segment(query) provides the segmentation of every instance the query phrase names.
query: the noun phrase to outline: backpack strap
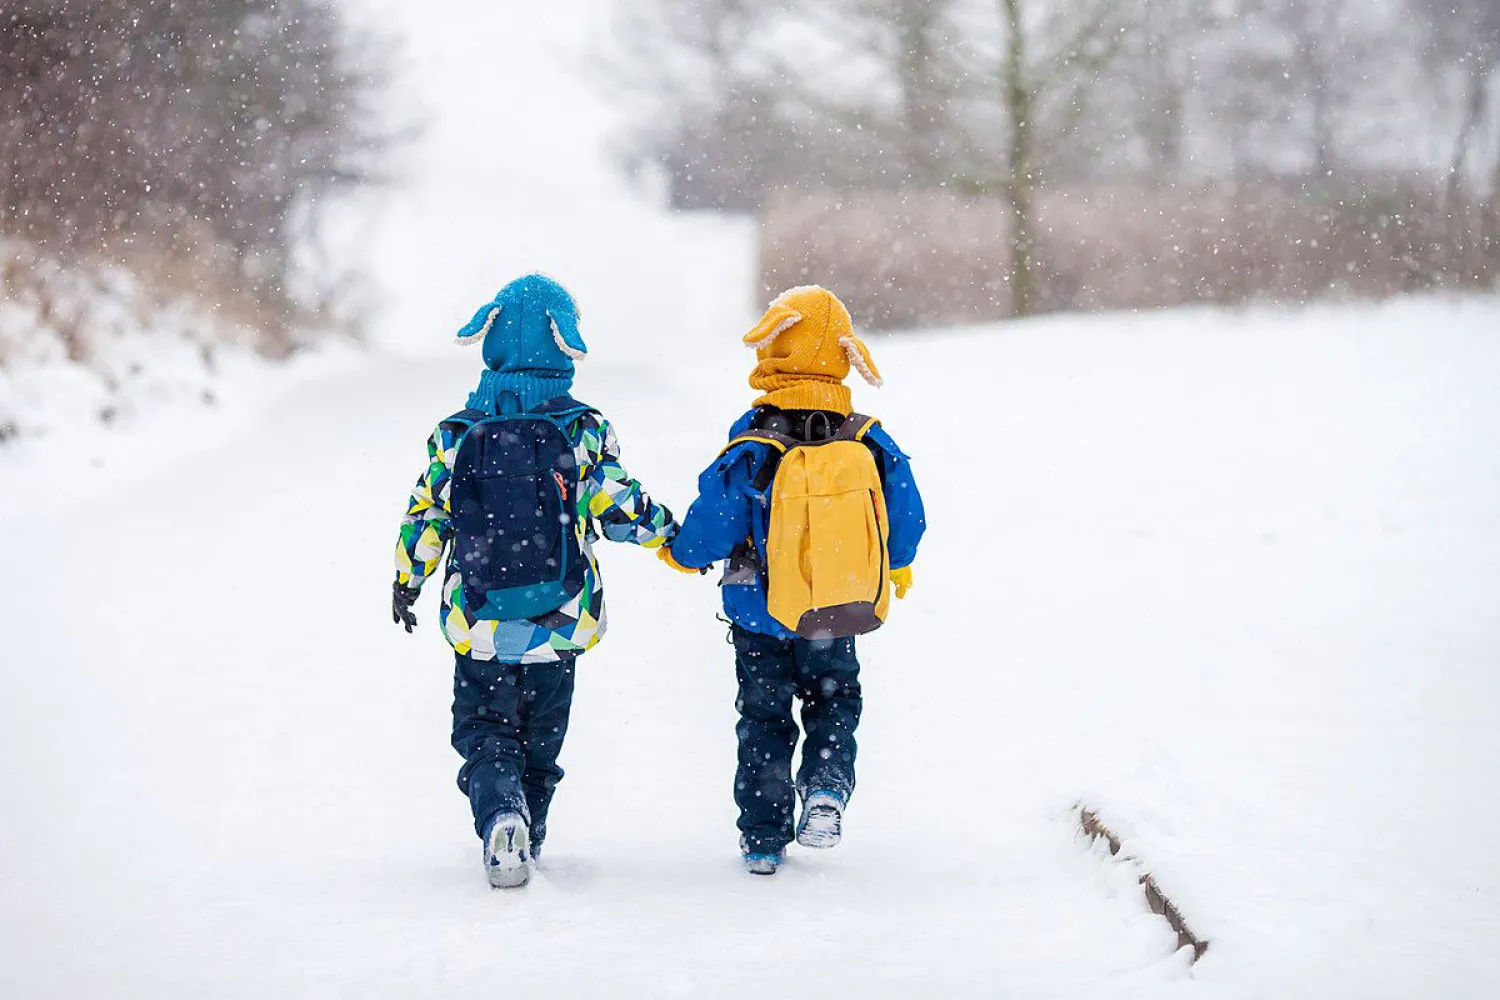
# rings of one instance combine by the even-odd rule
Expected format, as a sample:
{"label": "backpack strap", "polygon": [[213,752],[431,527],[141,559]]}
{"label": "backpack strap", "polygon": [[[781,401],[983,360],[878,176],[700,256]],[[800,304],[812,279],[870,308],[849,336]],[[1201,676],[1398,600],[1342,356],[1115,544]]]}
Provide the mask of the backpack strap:
{"label": "backpack strap", "polygon": [[771,460],[765,464],[753,485],[762,490],[769,486],[782,457],[793,448],[843,441],[849,441],[869,444],[865,439],[870,430],[879,425],[879,421],[875,418],[852,412],[843,422],[838,431],[824,442],[804,442],[792,436],[763,428],[752,429],[733,438],[720,453],[721,457],[740,445],[747,443],[757,443],[770,446],[774,451]]}
{"label": "backpack strap", "polygon": [[481,422],[524,418],[530,416],[539,416],[550,421],[566,434],[573,421],[587,414],[600,415],[598,410],[565,394],[547,402],[533,410],[493,414],[473,408],[466,408],[448,417],[442,424],[454,427],[458,432],[455,437],[455,447],[461,446],[471,431]]}
{"label": "backpack strap", "polygon": [[[778,458],[794,448],[817,443],[801,441],[789,435],[766,429],[753,429],[732,438],[720,453],[720,457],[742,444],[755,443],[768,445],[776,451]],[[841,441],[864,442],[868,433],[880,424],[879,419],[852,412],[828,442]]]}
{"label": "backpack strap", "polygon": [[[784,454],[803,443],[790,436],[769,430],[752,428],[730,440],[720,453],[721,459],[742,444],[759,444],[768,446],[772,452],[751,481],[751,486],[758,491],[764,491],[770,486]],[[737,544],[726,563],[725,575],[721,583],[747,582],[751,578],[758,578],[763,591],[768,588],[766,567],[758,552],[753,537],[748,537]]]}
{"label": "backpack strap", "polygon": [[487,414],[475,409],[467,408],[451,415],[443,420],[442,424],[460,427],[468,427],[484,418]]}
{"label": "backpack strap", "polygon": [[867,434],[880,423],[879,419],[856,413],[851,413],[845,420],[838,432],[829,440],[836,441],[847,441],[864,442]]}
{"label": "backpack strap", "polygon": [[788,451],[802,443],[788,435],[781,434],[772,430],[750,430],[730,440],[720,453],[721,457],[740,445],[748,443],[757,443],[771,446],[780,455],[784,455]]}
{"label": "backpack strap", "polygon": [[548,401],[528,412],[560,419],[572,417],[587,413],[599,414],[597,409],[566,394]]}
{"label": "backpack strap", "polygon": [[454,443],[455,449],[462,444],[464,439],[477,423],[486,418],[487,414],[471,408],[467,408],[445,418],[439,426],[452,428],[454,432]]}
{"label": "backpack strap", "polygon": [[720,453],[720,459],[742,444],[752,443],[767,445],[773,450],[769,461],[765,462],[750,484],[756,489],[762,491],[769,487],[784,454],[803,443],[792,437],[775,431],[760,429],[753,429],[731,439]]}
{"label": "backpack strap", "polygon": [[853,440],[865,445],[875,457],[882,487],[887,488],[886,480],[887,476],[886,462],[881,459],[882,455],[889,454],[888,449],[877,440],[868,436],[875,430],[882,427],[879,419],[860,414],[852,414],[841,430],[849,430],[852,435],[848,440]]}
{"label": "backpack strap", "polygon": [[599,410],[566,395],[548,401],[523,415],[539,416],[553,423],[566,435],[570,434],[569,429],[577,422],[586,416],[603,417]]}

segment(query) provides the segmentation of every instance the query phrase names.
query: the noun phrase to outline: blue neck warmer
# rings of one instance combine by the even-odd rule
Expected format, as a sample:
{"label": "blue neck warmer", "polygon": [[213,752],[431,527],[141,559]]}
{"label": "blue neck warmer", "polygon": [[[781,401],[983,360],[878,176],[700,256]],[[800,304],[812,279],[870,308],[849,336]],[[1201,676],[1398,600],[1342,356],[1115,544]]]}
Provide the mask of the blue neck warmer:
{"label": "blue neck warmer", "polygon": [[575,363],[588,352],[578,329],[578,310],[571,296],[563,287],[548,277],[532,274],[512,282],[481,308],[457,335],[460,343],[482,342],[486,370],[468,401],[469,407],[491,414],[499,414],[502,394],[513,393],[521,410],[530,410],[571,390]]}
{"label": "blue neck warmer", "polygon": [[499,395],[507,392],[515,394],[520,410],[532,410],[544,403],[570,392],[573,380],[572,373],[544,371],[504,371],[486,370],[481,376],[478,385],[468,400],[467,407],[493,415],[501,413]]}

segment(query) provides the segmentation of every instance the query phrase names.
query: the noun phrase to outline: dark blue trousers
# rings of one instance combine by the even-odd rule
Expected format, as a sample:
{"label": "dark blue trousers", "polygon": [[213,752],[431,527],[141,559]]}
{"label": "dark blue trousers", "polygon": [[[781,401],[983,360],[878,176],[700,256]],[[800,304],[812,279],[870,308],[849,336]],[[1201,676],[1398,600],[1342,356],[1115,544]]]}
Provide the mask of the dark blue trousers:
{"label": "dark blue trousers", "polygon": [[[856,730],[863,707],[853,638],[831,640],[779,639],[733,627],[738,682],[738,767],[734,784],[743,849],[755,852],[779,851],[794,839],[795,794],[829,790],[847,802],[855,785]],[[794,787],[791,769],[799,731],[792,714],[794,698],[800,700],[804,742]]]}
{"label": "dark blue trousers", "polygon": [[546,835],[547,814],[553,794],[564,773],[556,762],[567,730],[575,678],[575,656],[556,664],[519,665],[476,660],[457,653],[454,692],[452,746],[466,759],[458,775],[458,786],[470,799],[477,833],[483,838],[490,820],[500,812],[514,812],[528,817],[533,848],[539,848]]}

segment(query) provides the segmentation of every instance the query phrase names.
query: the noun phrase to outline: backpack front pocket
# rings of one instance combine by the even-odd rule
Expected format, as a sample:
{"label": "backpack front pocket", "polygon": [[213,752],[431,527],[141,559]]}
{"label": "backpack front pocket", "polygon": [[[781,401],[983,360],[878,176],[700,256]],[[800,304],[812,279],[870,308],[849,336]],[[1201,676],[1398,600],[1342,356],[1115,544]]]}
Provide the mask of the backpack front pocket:
{"label": "backpack front pocket", "polygon": [[562,468],[572,469],[572,454],[560,430],[549,422],[535,419],[515,419],[482,428],[483,436],[469,438],[460,449],[451,495],[456,527],[455,558],[464,583],[465,596],[474,617],[499,621],[533,618],[559,609],[581,589],[582,581],[570,579],[581,558],[573,522],[575,513],[567,510],[568,482]]}
{"label": "backpack front pocket", "polygon": [[785,454],[775,477],[767,547],[769,612],[785,627],[806,638],[842,637],[872,631],[883,622],[888,602],[887,527],[878,473],[867,447],[853,442],[837,442],[821,446],[796,448]]}

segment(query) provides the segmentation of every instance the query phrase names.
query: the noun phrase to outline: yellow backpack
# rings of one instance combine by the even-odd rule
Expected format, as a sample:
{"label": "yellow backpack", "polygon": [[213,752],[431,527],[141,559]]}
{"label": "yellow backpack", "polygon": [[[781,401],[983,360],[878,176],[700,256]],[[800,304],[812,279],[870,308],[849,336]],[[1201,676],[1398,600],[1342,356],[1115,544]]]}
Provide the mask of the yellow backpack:
{"label": "yellow backpack", "polygon": [[835,433],[820,441],[805,441],[771,430],[753,430],[733,440],[729,448],[750,440],[769,444],[780,453],[770,487],[770,517],[764,569],[769,614],[787,629],[807,639],[839,638],[867,633],[883,625],[890,604],[889,523],[880,472],[865,436],[879,421],[852,413]]}

